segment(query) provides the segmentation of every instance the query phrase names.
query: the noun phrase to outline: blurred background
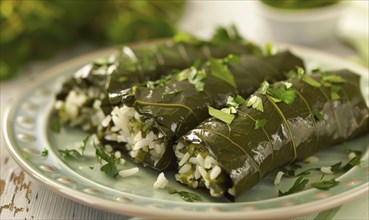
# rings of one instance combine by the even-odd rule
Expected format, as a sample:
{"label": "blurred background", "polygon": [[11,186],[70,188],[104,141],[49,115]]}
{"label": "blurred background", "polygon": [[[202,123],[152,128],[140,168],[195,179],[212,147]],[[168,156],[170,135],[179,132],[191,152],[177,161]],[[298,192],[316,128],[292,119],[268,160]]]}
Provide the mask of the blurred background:
{"label": "blurred background", "polygon": [[107,1],[93,0],[1,0],[0,5],[0,75],[1,81],[13,78],[26,69],[30,63],[41,62],[56,56],[64,59],[82,53],[113,45],[119,45],[134,41],[173,36],[178,31],[184,31],[206,39],[217,26],[235,24],[242,35],[249,39],[260,43],[269,42],[279,42],[297,44],[315,48],[337,55],[352,59],[362,65],[368,66],[368,56],[369,40],[368,36],[369,4],[368,0],[255,0],[233,1],[201,1],[169,0],[165,1],[127,0]]}

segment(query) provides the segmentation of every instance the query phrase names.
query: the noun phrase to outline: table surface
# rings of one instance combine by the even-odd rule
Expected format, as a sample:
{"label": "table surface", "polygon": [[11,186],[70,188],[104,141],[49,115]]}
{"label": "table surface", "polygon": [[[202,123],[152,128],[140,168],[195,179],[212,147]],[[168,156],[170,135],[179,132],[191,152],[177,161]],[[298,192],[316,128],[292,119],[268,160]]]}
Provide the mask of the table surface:
{"label": "table surface", "polygon": [[[0,166],[1,170],[0,189],[1,202],[0,203],[0,219],[130,219],[132,217],[122,216],[92,208],[78,203],[63,197],[49,190],[42,184],[34,180],[25,173],[15,162],[10,156],[6,149],[3,132],[1,126]],[[239,26],[241,30],[245,30],[245,20],[250,21],[249,26],[255,27],[250,31],[241,31],[242,34],[252,39],[260,33],[255,26],[258,24],[255,18],[252,23],[249,14],[244,12],[248,6],[246,2],[232,2],[232,4],[221,2],[211,2],[213,3],[199,1],[197,2],[190,2],[184,17],[180,25],[181,29],[185,30],[200,36],[208,36],[216,25],[234,23]],[[83,46],[71,50],[67,50],[54,59],[42,62],[34,63],[24,69],[20,77],[10,81],[5,82],[1,82],[1,92],[0,96],[1,104],[1,125],[3,122],[3,116],[4,110],[16,96],[18,91],[24,86],[37,79],[37,73],[46,69],[51,66],[70,58],[86,52],[94,50],[94,48]],[[317,218],[331,214],[336,219],[369,219],[368,209],[369,205],[369,200],[366,194],[354,201],[332,210],[320,214],[318,217],[316,212],[310,216],[302,217],[298,219],[304,219]],[[349,59],[354,55],[353,51],[343,45],[337,40],[333,40],[323,45],[316,45],[315,47],[326,52],[335,54],[338,56]],[[216,17],[220,12],[223,16],[221,20]],[[205,16],[208,19],[201,19]]]}

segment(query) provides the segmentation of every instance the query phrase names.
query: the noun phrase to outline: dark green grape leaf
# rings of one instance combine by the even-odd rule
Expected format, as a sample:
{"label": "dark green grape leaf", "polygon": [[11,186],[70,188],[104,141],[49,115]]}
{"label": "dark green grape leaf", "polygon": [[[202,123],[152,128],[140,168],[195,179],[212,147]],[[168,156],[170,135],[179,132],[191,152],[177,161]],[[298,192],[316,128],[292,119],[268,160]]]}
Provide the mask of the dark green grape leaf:
{"label": "dark green grape leaf", "polygon": [[226,82],[236,88],[236,83],[233,75],[225,64],[220,60],[215,59],[211,59],[209,60],[210,74],[213,76]]}

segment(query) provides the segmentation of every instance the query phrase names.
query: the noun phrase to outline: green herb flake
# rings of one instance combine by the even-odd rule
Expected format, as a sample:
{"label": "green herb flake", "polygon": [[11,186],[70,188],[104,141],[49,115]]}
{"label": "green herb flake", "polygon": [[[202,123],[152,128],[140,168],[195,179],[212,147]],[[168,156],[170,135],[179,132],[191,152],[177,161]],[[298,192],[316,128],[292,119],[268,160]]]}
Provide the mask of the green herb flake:
{"label": "green herb flake", "polygon": [[270,85],[267,81],[263,81],[261,84],[260,89],[259,87],[259,92],[264,95],[266,94],[268,89]]}
{"label": "green herb flake", "polygon": [[146,87],[152,89],[159,87],[163,87],[168,84],[171,79],[171,76],[167,75],[169,76],[165,76],[158,80],[154,81],[149,81],[146,83]]}
{"label": "green herb flake", "polygon": [[188,34],[183,32],[178,32],[180,33],[175,34],[172,39],[174,43],[180,44],[181,43],[190,43],[192,44],[201,43],[198,39]]}
{"label": "green herb flake", "polygon": [[183,90],[175,89],[170,91],[164,92],[163,91],[162,95],[169,95],[181,93]]}
{"label": "green herb flake", "polygon": [[168,192],[170,194],[176,194],[176,193],[180,195],[181,198],[185,201],[189,202],[200,201],[202,200],[200,196],[194,193],[189,192],[185,191],[178,191],[174,189],[169,189]]}
{"label": "green herb flake", "polygon": [[355,166],[359,165],[361,162],[361,155],[359,155],[361,154],[357,155],[353,158],[345,165],[342,168],[343,171],[346,172]]}
{"label": "green herb flake", "polygon": [[313,87],[319,88],[321,85],[322,84],[310,76],[309,75],[305,75],[302,77],[302,81]]}
{"label": "green herb flake", "polygon": [[248,107],[251,107],[261,112],[265,111],[264,110],[262,100],[261,98],[255,95],[251,95],[251,96],[248,101],[247,104]]}
{"label": "green herb flake", "polygon": [[239,105],[243,105],[246,101],[244,98],[238,95],[234,98],[234,99],[237,104]]}
{"label": "green herb flake", "polygon": [[296,169],[301,168],[301,166],[297,166],[299,167],[291,167],[291,169],[288,169],[284,167],[280,168],[279,170],[283,172],[284,173],[283,176],[290,178],[298,177],[302,176],[306,176],[310,174],[311,172],[309,171],[318,170],[320,169],[316,168],[310,168],[300,172],[296,174]]}
{"label": "green herb flake", "polygon": [[46,157],[48,156],[48,151],[45,147],[41,153],[41,156]]}
{"label": "green herb flake", "polygon": [[312,112],[315,120],[319,122],[323,121],[324,119],[324,117],[320,111],[316,109],[313,109]]}
{"label": "green herb flake", "polygon": [[229,54],[227,57],[223,58],[223,63],[226,64],[231,64],[240,63],[241,61],[240,57],[234,54]]}
{"label": "green herb flake", "polygon": [[96,157],[100,163],[102,159],[103,160],[107,162],[106,164],[101,167],[100,166],[100,171],[104,172],[110,176],[112,177],[116,177],[119,173],[118,168],[117,170],[117,165],[119,165],[120,161],[120,159],[115,157],[114,154],[111,154],[107,153],[102,145],[94,145],[94,146],[96,150]]}
{"label": "green herb flake", "polygon": [[209,60],[210,74],[213,76],[226,82],[235,88],[236,88],[236,83],[233,75],[228,68],[226,64],[224,64],[221,60],[215,59],[211,59]]}
{"label": "green herb flake", "polygon": [[89,135],[85,137],[83,141],[81,146],[80,147],[82,156],[83,154],[84,156],[84,152],[87,146],[88,141],[90,137]]}
{"label": "green herb flake", "polygon": [[329,180],[324,180],[317,182],[312,183],[311,186],[318,189],[323,190],[328,190],[333,187],[337,185],[340,182],[338,181],[337,181],[333,178]]}
{"label": "green herb flake", "polygon": [[230,113],[230,112],[228,113],[221,110],[218,110],[214,108],[209,106],[208,109],[209,115],[210,115],[228,124],[231,124],[235,117],[236,116]]}
{"label": "green herb flake", "polygon": [[320,78],[324,81],[332,83],[345,83],[348,81],[346,80],[340,76],[339,75],[331,74],[326,74],[328,75],[324,75]]}
{"label": "green herb flake", "polygon": [[200,92],[204,90],[205,84],[205,80],[207,76],[206,72],[203,70],[198,70],[194,67],[193,66],[180,72],[176,75],[176,79],[177,81],[181,81],[188,80],[188,82],[195,86],[196,90]]}
{"label": "green herb flake", "polygon": [[269,43],[266,43],[264,49],[264,55],[267,56],[271,56],[276,54],[277,52],[278,54],[279,49],[275,46]]}
{"label": "green herb flake", "polygon": [[236,107],[236,108],[245,103],[246,102],[245,99],[242,98],[242,97],[238,95],[234,98],[235,97],[231,96],[228,97],[226,105],[230,107]]}
{"label": "green herb flake", "polygon": [[294,100],[296,97],[296,93],[294,89],[292,87],[288,89],[287,90],[285,86],[280,86],[277,88],[268,88],[267,90],[267,94],[275,98],[277,100],[272,100],[278,102],[279,100],[287,104],[291,104]]}
{"label": "green herb flake", "polygon": [[255,129],[264,128],[264,127],[267,122],[267,120],[265,119],[259,119],[261,120],[256,120],[255,123]]}
{"label": "green herb flake", "polygon": [[211,40],[212,43],[218,44],[222,44],[232,42],[238,42],[243,41],[243,39],[241,35],[239,33],[237,29],[234,25],[232,25],[228,27],[219,27],[216,29],[214,34]]}
{"label": "green herb flake", "polygon": [[332,100],[339,100],[341,98],[339,94],[337,93],[341,90],[341,86],[335,85],[331,85],[330,88],[330,95]]}
{"label": "green herb flake", "polygon": [[342,171],[341,166],[342,162],[339,162],[335,164],[331,166],[330,165],[332,173],[335,174],[336,174]]}
{"label": "green herb flake", "polygon": [[81,159],[83,157],[81,153],[74,149],[61,149],[63,150],[58,150],[58,151],[61,155],[63,158],[68,159]]}
{"label": "green herb flake", "polygon": [[294,184],[288,191],[284,192],[283,192],[279,190],[278,195],[279,197],[283,196],[288,195],[299,192],[303,190],[305,190],[304,189],[306,185],[309,181],[308,179],[303,179],[305,178],[301,176],[296,180]]}

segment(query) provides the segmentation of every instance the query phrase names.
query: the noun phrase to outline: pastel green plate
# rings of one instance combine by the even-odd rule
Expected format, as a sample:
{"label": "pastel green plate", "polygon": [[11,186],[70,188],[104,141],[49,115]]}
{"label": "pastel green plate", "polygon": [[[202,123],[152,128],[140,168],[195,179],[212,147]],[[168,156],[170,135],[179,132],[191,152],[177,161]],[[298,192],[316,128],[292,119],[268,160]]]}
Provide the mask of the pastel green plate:
{"label": "pastel green plate", "polygon": [[[7,109],[4,122],[4,131],[9,151],[18,164],[30,175],[54,191],[64,196],[81,203],[104,210],[126,215],[160,218],[204,218],[208,219],[261,218],[265,219],[276,218],[287,218],[304,215],[338,206],[368,192],[369,183],[368,176],[369,172],[368,161],[369,151],[368,142],[369,134],[363,137],[348,143],[350,147],[365,152],[362,158],[362,163],[341,176],[336,176],[340,183],[328,191],[321,191],[313,188],[309,188],[299,193],[278,198],[278,190],[284,191],[293,185],[294,179],[284,178],[279,186],[272,184],[276,173],[271,173],[257,185],[233,203],[223,199],[213,199],[204,193],[186,188],[175,181],[172,172],[165,172],[170,181],[168,187],[197,193],[202,197],[202,201],[189,203],[184,201],[176,194],[169,194],[166,189],[154,190],[153,185],[158,173],[142,166],[138,174],[125,178],[119,177],[114,179],[107,176],[99,170],[99,166],[95,158],[93,149],[87,149],[85,160],[64,160],[58,153],[57,149],[73,148],[77,142],[81,142],[88,134],[76,129],[63,128],[61,133],[54,133],[48,129],[49,119],[54,100],[54,95],[60,87],[62,80],[68,77],[83,65],[96,58],[103,57],[113,52],[112,48],[80,57],[61,64],[38,76],[39,80],[29,88],[24,90],[11,106]],[[362,75],[362,90],[365,97],[369,100],[368,81],[368,70],[332,56],[308,49],[285,45],[280,48],[287,48],[304,58],[310,68],[314,68],[319,66],[323,69],[329,68],[334,69],[347,68]],[[321,161],[309,166],[319,167],[328,166],[340,161],[347,162],[348,158],[341,144],[315,154]],[[46,148],[49,153],[47,157],[42,157],[41,152]],[[128,161],[124,169],[136,166]],[[317,172],[312,178],[318,179],[321,175]]]}

